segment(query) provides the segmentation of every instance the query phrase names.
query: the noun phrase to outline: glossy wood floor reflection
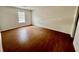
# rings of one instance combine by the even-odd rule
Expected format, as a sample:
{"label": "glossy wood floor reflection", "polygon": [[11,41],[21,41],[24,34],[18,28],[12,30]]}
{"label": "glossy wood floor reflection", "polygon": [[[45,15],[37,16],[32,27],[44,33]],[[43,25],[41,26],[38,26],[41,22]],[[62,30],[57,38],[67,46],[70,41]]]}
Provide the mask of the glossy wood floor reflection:
{"label": "glossy wood floor reflection", "polygon": [[3,47],[4,51],[10,52],[10,51],[14,52],[12,51],[16,52],[20,51],[33,52],[66,52],[71,51],[69,52],[73,51],[72,52],[74,51],[73,42],[70,40],[72,40],[70,36],[66,34],[52,30],[47,29],[39,27],[34,26],[30,26],[28,27],[24,27],[16,29],[3,32],[2,31],[2,36],[3,40],[2,38]]}

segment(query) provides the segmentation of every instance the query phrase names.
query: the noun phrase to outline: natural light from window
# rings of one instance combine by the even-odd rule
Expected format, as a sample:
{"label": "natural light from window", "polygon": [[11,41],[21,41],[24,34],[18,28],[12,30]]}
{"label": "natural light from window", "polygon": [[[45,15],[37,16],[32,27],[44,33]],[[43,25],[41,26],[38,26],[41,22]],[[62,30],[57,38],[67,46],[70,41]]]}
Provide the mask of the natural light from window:
{"label": "natural light from window", "polygon": [[18,11],[18,19],[19,21],[17,22],[21,23],[25,23],[25,12],[21,11]]}

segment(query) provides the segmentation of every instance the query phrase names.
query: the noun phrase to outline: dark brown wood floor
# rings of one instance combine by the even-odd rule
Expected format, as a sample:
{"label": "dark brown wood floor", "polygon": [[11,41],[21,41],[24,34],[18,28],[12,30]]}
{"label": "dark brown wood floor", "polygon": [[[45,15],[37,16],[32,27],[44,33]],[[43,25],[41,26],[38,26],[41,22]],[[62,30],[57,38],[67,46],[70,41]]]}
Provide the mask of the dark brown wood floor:
{"label": "dark brown wood floor", "polygon": [[47,29],[34,26],[30,26],[28,27],[24,27],[12,30],[2,32],[2,42],[4,51],[11,52],[9,51],[14,52],[12,51],[17,52],[23,51],[30,52],[74,52],[75,51],[73,45],[73,43],[71,37],[67,34],[59,32],[52,30]]}

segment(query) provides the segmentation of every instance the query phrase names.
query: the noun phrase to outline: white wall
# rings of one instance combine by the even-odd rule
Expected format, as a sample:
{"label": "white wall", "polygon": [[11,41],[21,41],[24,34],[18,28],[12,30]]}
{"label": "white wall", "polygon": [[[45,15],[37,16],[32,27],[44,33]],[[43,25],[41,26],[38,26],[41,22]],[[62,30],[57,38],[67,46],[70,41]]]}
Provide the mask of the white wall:
{"label": "white wall", "polygon": [[79,20],[78,22],[76,32],[75,36],[74,41],[73,43],[76,51],[79,52]]}
{"label": "white wall", "polygon": [[[20,7],[18,8],[22,8],[30,10],[34,10],[32,12],[32,20],[34,25],[47,28],[62,32],[70,34],[72,37],[74,25],[75,20],[76,8],[75,6],[54,6],[48,7],[50,6],[46,7],[48,6],[45,7],[45,6],[40,7],[42,6],[36,6],[38,7],[34,6],[35,7],[31,6],[31,7],[26,6],[24,7]],[[5,9],[7,10],[11,13],[12,13],[13,16],[9,15],[11,16],[7,15],[7,12],[6,15],[5,13],[6,17],[3,16],[2,19],[3,17],[2,21],[3,21],[5,25],[5,20],[6,22],[10,21],[8,22],[12,24],[9,25],[8,23],[7,26],[10,26],[9,28],[12,27],[16,27],[20,26],[20,24],[18,25],[16,23],[18,22],[14,20],[17,20],[17,16],[16,13],[13,12],[17,11],[13,8],[9,7],[9,8],[6,9],[7,8],[4,8],[3,12]],[[28,16],[30,17],[27,17],[31,19],[31,16],[29,15]],[[16,24],[15,26],[11,26],[11,25],[15,24]],[[2,27],[7,27],[5,26],[7,25],[4,26],[3,24]],[[27,21],[29,24],[30,20],[29,19],[29,22]],[[8,16],[9,19],[7,19]],[[2,13],[1,11],[0,14]],[[30,14],[29,12],[28,14]]]}
{"label": "white wall", "polygon": [[0,33],[0,52],[4,51],[3,50],[2,47],[2,43],[1,32]]}
{"label": "white wall", "polygon": [[[30,25],[31,24],[31,20],[32,16],[31,15],[31,11],[29,10],[20,9],[13,7],[0,7],[0,27],[2,31],[15,28],[18,27],[25,26],[26,25]],[[26,21],[26,22],[21,24],[19,23],[18,22],[18,10],[24,10],[25,11]]]}
{"label": "white wall", "polygon": [[75,5],[73,8],[73,6],[69,7],[65,6],[66,7],[62,6],[64,7],[57,6],[59,7],[53,7],[55,6],[51,7],[30,7],[33,8],[33,14],[32,12],[33,20],[33,24],[37,26],[43,27],[51,29],[62,32],[67,33],[71,35],[72,35],[72,33],[73,31],[72,32],[73,27],[74,23],[73,25],[74,21],[74,17],[76,9]]}

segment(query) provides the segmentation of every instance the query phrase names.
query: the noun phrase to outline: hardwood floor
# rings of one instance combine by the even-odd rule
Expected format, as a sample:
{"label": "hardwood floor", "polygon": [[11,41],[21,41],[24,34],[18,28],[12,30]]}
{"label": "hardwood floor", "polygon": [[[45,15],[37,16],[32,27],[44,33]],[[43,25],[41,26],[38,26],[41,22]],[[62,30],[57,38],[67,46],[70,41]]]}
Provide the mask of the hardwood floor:
{"label": "hardwood floor", "polygon": [[28,27],[24,27],[20,28],[7,31],[2,32],[2,40],[3,48],[5,52],[11,52],[9,51],[14,52],[12,51],[17,52],[25,52],[23,51],[28,52],[74,52],[75,51],[73,46],[73,42],[71,40],[73,39],[67,34],[63,33],[52,30],[47,29],[39,27],[34,26],[30,26]]}

